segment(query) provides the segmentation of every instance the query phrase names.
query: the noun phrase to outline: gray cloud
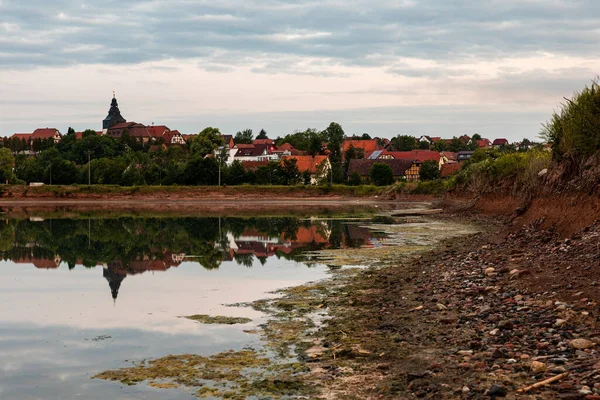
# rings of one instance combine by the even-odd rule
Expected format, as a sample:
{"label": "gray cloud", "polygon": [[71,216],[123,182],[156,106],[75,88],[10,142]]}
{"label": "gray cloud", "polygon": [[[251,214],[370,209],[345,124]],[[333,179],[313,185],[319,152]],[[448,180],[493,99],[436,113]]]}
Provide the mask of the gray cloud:
{"label": "gray cloud", "polygon": [[[9,68],[102,63],[130,64],[174,58],[200,58],[209,69],[223,69],[257,62],[267,64],[257,71],[268,73],[278,70],[280,60],[289,57],[308,57],[319,60],[314,68],[319,69],[323,65],[355,65],[386,66],[399,57],[415,57],[448,62],[475,57],[489,59],[546,51],[566,55],[584,55],[597,51],[597,27],[600,23],[600,3],[594,0],[562,0],[542,1],[492,0],[477,2],[469,0],[446,1],[440,0],[407,1],[383,0],[324,0],[243,0],[209,1],[171,0],[167,1],[113,0],[86,2],[74,0],[5,0],[0,3],[0,67]],[[392,70],[392,72],[413,76],[411,71]]]}

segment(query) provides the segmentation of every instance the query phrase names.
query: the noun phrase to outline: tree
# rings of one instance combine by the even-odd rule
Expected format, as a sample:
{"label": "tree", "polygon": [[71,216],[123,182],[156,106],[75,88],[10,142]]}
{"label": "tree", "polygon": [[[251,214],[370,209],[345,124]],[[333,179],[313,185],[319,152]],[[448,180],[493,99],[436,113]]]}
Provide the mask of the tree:
{"label": "tree", "polygon": [[448,147],[449,151],[454,152],[458,152],[466,149],[466,145],[458,138],[456,136],[452,138],[450,143]]}
{"label": "tree", "polygon": [[471,137],[471,139],[473,142],[477,142],[478,140],[482,140],[482,136],[480,134],[476,133]]}
{"label": "tree", "polygon": [[13,157],[12,153],[9,149],[5,148],[0,148],[0,182],[3,183],[10,181],[14,179],[13,166],[15,162],[15,158]]}
{"label": "tree", "polygon": [[350,176],[349,179],[348,184],[352,186],[358,186],[362,184],[362,178],[359,172],[358,171],[354,171]]}
{"label": "tree", "polygon": [[207,127],[192,139],[191,138],[190,151],[191,155],[195,157],[204,157],[208,154],[213,154],[214,150],[220,146],[224,146],[224,141],[222,136],[218,128]]}
{"label": "tree", "polygon": [[263,129],[262,128],[260,132],[257,136],[256,139],[268,139],[267,132]]}
{"label": "tree", "polygon": [[405,135],[399,135],[393,138],[392,138],[391,142],[392,146],[395,151],[409,151],[414,150],[417,146],[416,140],[413,136]]}
{"label": "tree", "polygon": [[418,144],[418,148],[422,150],[428,150],[430,147],[429,142],[425,141],[419,141]]}
{"label": "tree", "polygon": [[335,122],[331,122],[329,126],[323,131],[323,140],[327,142],[327,147],[330,153],[329,157],[332,163],[337,163],[341,162],[342,156],[341,151],[341,147],[343,142],[345,138],[345,134],[343,128],[339,124]]}
{"label": "tree", "polygon": [[240,132],[237,132],[234,138],[234,143],[237,144],[252,144],[253,140],[253,133],[252,129],[246,129]]}
{"label": "tree", "polygon": [[433,146],[433,150],[438,152],[447,151],[448,149],[448,144],[445,140],[441,139],[440,138]]}
{"label": "tree", "polygon": [[388,164],[380,163],[374,163],[371,167],[369,173],[370,179],[371,177],[371,182],[377,186],[383,186],[390,185],[394,183],[395,179],[392,168]]}
{"label": "tree", "polygon": [[420,181],[427,181],[436,180],[440,178],[440,172],[439,165],[436,161],[432,160],[427,160],[422,163],[419,171],[419,175]]}
{"label": "tree", "polygon": [[74,162],[66,160],[62,160],[56,164],[53,168],[52,175],[52,179],[54,184],[72,184],[77,182],[79,174],[79,170]]}
{"label": "tree", "polygon": [[300,177],[300,173],[298,169],[297,162],[296,158],[284,158],[279,167],[279,174],[284,185],[293,185],[297,183]]}

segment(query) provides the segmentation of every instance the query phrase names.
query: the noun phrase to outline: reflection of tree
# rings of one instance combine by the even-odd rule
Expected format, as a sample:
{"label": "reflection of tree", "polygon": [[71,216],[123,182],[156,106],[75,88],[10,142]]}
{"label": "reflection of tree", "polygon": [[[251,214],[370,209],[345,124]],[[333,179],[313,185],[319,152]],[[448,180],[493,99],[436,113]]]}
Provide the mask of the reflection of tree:
{"label": "reflection of tree", "polygon": [[254,262],[254,255],[252,254],[236,254],[234,257],[235,261],[240,265],[244,266],[248,268],[252,267]]}
{"label": "reflection of tree", "polygon": [[[321,221],[314,223],[292,217],[276,218],[164,218],[122,217],[102,219],[51,219],[43,221],[11,220],[0,227],[0,249],[3,259],[27,261],[36,258],[48,260],[58,259],[66,262],[71,270],[77,264],[92,268],[98,265],[118,263],[120,270],[136,273],[147,263],[162,261],[168,266],[178,265],[182,261],[196,261],[206,269],[218,269],[223,260],[234,258],[239,264],[249,267],[253,265],[255,255],[263,265],[269,256],[275,255],[296,261],[308,260],[303,254],[307,250],[311,251],[333,246],[338,248],[347,236],[345,223],[338,221]],[[265,242],[248,242],[248,248],[240,255],[235,248],[230,249],[228,236],[241,237],[246,231],[263,238],[270,238],[268,247]],[[305,236],[298,240],[300,229]]]}

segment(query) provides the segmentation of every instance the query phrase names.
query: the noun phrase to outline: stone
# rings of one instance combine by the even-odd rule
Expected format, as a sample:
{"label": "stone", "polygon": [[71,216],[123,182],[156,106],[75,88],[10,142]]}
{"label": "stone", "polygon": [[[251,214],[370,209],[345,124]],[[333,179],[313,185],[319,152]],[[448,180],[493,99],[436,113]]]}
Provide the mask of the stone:
{"label": "stone", "polygon": [[537,374],[545,372],[547,369],[546,363],[545,365],[544,363],[537,361],[533,361],[530,365],[530,370],[533,374]]}
{"label": "stone", "polygon": [[499,329],[495,328],[497,329],[494,329],[488,333],[492,336],[494,336],[498,335],[499,331]]}
{"label": "stone", "polygon": [[435,306],[437,306],[438,310],[442,311],[447,310],[447,307],[443,304],[439,303]]}
{"label": "stone", "polygon": [[495,273],[496,269],[492,267],[490,267],[485,269],[485,273],[487,276],[491,276],[495,275]]}
{"label": "stone", "polygon": [[587,349],[595,346],[595,343],[589,340],[580,338],[579,339],[575,339],[570,342],[569,345],[573,348],[581,350],[583,349]]}
{"label": "stone", "polygon": [[508,393],[508,390],[503,386],[497,384],[493,384],[489,389],[488,391],[488,395],[493,399],[499,397],[506,397]]}
{"label": "stone", "polygon": [[564,326],[567,322],[566,320],[562,319],[557,319],[555,323],[554,322],[554,326],[559,327],[560,327]]}
{"label": "stone", "polygon": [[582,386],[579,391],[580,394],[584,395],[588,395],[593,393],[590,387],[588,386]]}
{"label": "stone", "polygon": [[466,356],[470,356],[474,354],[473,350],[461,350],[456,353],[459,355]]}
{"label": "stone", "polygon": [[508,320],[504,321],[503,321],[498,324],[498,328],[501,330],[512,330],[514,327],[514,325],[512,321]]}

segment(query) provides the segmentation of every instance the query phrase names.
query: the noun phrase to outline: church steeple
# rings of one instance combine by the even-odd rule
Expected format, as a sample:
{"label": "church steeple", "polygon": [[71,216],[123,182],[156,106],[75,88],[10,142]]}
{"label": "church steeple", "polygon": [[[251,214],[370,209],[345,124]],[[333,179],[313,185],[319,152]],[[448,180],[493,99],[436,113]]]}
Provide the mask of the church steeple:
{"label": "church steeple", "polygon": [[127,122],[122,116],[120,112],[115,94],[113,90],[113,97],[111,102],[111,106],[107,116],[103,121],[103,129],[108,129],[117,124]]}
{"label": "church steeple", "polygon": [[125,279],[126,275],[110,268],[111,267],[105,267],[103,270],[103,277],[108,281],[111,292],[112,297],[114,301],[116,301],[121,284],[124,279]]}

